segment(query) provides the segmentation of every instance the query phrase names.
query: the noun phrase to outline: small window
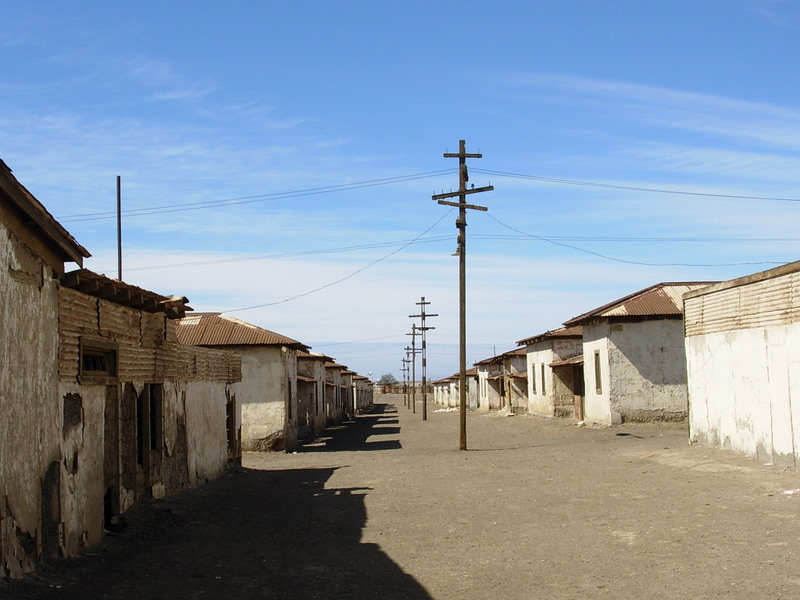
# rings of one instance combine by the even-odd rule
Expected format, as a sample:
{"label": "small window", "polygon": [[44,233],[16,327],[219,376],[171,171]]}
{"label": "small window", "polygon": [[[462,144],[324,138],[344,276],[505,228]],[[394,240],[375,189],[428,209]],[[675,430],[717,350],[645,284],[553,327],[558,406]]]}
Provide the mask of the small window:
{"label": "small window", "polygon": [[537,369],[536,368],[536,363],[534,363],[533,366],[531,374],[531,378],[532,392],[534,395],[537,394],[536,373]]}
{"label": "small window", "polygon": [[601,367],[600,351],[594,351],[594,370],[596,393],[598,394],[602,394]]}
{"label": "small window", "polygon": [[541,366],[541,391],[542,395],[546,395],[545,373],[545,363],[542,363]]}
{"label": "small window", "polygon": [[114,342],[104,340],[85,338],[80,338],[80,347],[79,377],[82,383],[110,383],[117,379],[118,369],[118,345]]}

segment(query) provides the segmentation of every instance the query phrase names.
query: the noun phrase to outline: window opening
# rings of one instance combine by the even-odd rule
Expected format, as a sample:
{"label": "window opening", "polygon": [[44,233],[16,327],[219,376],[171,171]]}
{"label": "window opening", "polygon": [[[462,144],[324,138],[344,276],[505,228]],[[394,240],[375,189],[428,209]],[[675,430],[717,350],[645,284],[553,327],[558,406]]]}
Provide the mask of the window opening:
{"label": "window opening", "polygon": [[594,357],[595,385],[597,394],[602,394],[601,369],[600,352],[595,350]]}

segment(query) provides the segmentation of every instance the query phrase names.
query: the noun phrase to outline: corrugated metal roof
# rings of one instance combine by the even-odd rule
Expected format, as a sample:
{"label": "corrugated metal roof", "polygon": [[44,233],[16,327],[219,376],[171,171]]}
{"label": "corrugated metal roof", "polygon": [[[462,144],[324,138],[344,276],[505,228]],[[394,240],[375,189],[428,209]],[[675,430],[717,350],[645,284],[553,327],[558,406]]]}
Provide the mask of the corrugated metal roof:
{"label": "corrugated metal roof", "polygon": [[517,342],[518,345],[528,345],[549,339],[580,338],[582,337],[582,326],[578,325],[577,326],[567,327],[563,327],[523,339]]}
{"label": "corrugated metal roof", "polygon": [[716,282],[667,282],[654,285],[629,295],[576,317],[563,324],[568,327],[574,326],[596,318],[654,317],[677,317],[683,315],[683,294],[696,289],[710,285]]}
{"label": "corrugated metal roof", "polygon": [[516,348],[516,349],[508,351],[498,355],[473,363],[475,365],[488,365],[500,363],[503,361],[504,357],[515,356],[524,356],[526,352],[525,348]]}
{"label": "corrugated metal roof", "polygon": [[270,346],[285,346],[297,349],[307,349],[307,346],[296,340],[274,332],[219,313],[199,313],[183,318],[176,322],[176,333],[179,341],[183,344],[201,346],[263,345]]}

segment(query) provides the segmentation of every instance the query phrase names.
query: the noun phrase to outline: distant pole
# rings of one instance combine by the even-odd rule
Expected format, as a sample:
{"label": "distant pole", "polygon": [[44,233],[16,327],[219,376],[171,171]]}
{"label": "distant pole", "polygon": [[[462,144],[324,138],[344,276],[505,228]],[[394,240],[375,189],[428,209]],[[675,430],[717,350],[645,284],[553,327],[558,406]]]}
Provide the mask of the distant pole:
{"label": "distant pole", "polygon": [[412,344],[410,349],[412,362],[411,363],[412,370],[411,391],[411,397],[412,413],[416,414],[416,399],[415,395],[416,389],[416,356],[420,351],[415,346],[417,331],[418,329],[416,324],[412,324],[412,332],[405,334],[412,336]]}
{"label": "distant pole", "polygon": [[[466,204],[466,195],[494,190],[493,186],[467,189],[466,184],[469,179],[466,162],[466,158],[482,158],[482,154],[477,153],[467,154],[465,140],[459,140],[459,153],[444,153],[444,158],[459,158],[459,191],[431,196],[437,203],[459,208],[459,214],[456,224],[458,231],[458,240],[457,253],[459,257],[459,343],[460,347],[459,358],[460,367],[459,374],[460,450],[467,450],[466,421],[467,404],[466,399],[466,231],[466,209],[486,211],[487,207]],[[445,198],[459,197],[459,202],[448,202]]]}
{"label": "distant pole", "polygon": [[117,202],[117,239],[118,261],[118,280],[122,282],[122,229],[121,206],[121,176],[116,176]]}
{"label": "distant pole", "polygon": [[411,362],[408,356],[408,352],[406,352],[406,357],[402,359],[403,365],[401,371],[403,372],[404,384],[403,390],[404,398],[404,406],[408,407],[408,374],[409,370],[408,363]]}
{"label": "distant pole", "polygon": [[410,318],[421,318],[421,326],[415,328],[421,332],[421,355],[422,377],[422,421],[427,420],[427,392],[426,388],[427,382],[426,374],[427,370],[426,355],[426,330],[436,329],[433,327],[426,326],[426,317],[435,317],[439,314],[426,314],[425,307],[431,303],[426,301],[424,295],[419,303],[415,303],[420,307],[420,314],[413,315],[409,315]]}

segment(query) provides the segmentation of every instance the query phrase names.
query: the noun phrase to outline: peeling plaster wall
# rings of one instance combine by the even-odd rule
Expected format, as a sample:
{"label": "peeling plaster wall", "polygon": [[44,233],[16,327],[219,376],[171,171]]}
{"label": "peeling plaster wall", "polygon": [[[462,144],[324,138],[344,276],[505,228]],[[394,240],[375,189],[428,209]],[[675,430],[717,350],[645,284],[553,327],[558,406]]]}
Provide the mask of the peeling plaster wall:
{"label": "peeling plaster wall", "polygon": [[683,319],[660,319],[647,321],[610,325],[610,335],[613,349],[610,353],[611,387],[611,411],[621,415],[623,421],[680,420],[686,419],[688,410],[688,400]]}
{"label": "peeling plaster wall", "polygon": [[[63,488],[62,501],[62,517],[64,524],[64,539],[65,553],[69,555],[79,553],[84,547],[98,543],[103,534],[104,456],[104,420],[105,386],[84,387],[74,384],[60,387],[65,417],[62,441],[61,479]],[[74,418],[68,418],[69,410],[74,414]]]}
{"label": "peeling plaster wall", "polygon": [[[40,526],[43,481],[52,481],[47,475],[52,464],[60,461],[61,409],[56,392],[57,366],[57,283],[50,268],[18,237],[0,221],[0,352],[7,364],[14,367],[0,369],[0,413],[5,424],[0,430],[0,562],[0,576],[20,577],[23,573],[32,570],[34,562],[43,554],[58,551],[59,541],[50,538],[57,534],[58,518],[56,514],[55,530],[44,531]],[[57,512],[58,494],[51,499]]]}
{"label": "peeling plaster wall", "polygon": [[[686,358],[682,319],[658,319],[654,320],[614,323],[603,320],[584,326],[584,375],[586,384],[585,401],[585,420],[605,424],[615,424],[625,421],[680,420],[686,418],[688,407],[686,376]],[[600,353],[601,390],[598,394],[595,373],[595,351]]]}
{"label": "peeling plaster wall", "polygon": [[223,473],[227,465],[227,437],[225,425],[226,414],[225,409],[225,394],[227,386],[231,388],[231,392],[235,394],[235,385],[230,386],[216,382],[198,382],[186,383],[186,421],[189,485],[196,486],[217,478]]}
{"label": "peeling plaster wall", "polygon": [[293,450],[297,448],[298,411],[296,351],[284,347],[264,346],[237,347],[236,351],[242,358],[242,381],[239,387],[238,399],[241,405],[242,421],[242,448],[246,451],[261,451],[279,448]]}

